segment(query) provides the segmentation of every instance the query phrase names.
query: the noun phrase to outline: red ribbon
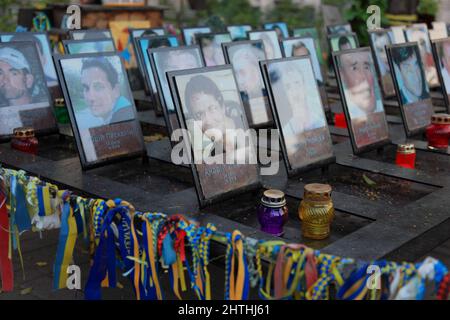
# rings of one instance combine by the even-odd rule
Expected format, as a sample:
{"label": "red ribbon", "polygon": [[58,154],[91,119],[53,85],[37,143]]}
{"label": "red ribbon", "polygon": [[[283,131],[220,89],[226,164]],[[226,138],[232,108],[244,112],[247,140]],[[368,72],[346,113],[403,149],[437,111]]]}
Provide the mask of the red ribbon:
{"label": "red ribbon", "polygon": [[0,193],[0,257],[0,276],[2,283],[2,291],[7,292],[13,291],[13,271],[12,260],[8,257],[10,236],[9,238],[9,219],[7,210],[6,205],[5,196]]}

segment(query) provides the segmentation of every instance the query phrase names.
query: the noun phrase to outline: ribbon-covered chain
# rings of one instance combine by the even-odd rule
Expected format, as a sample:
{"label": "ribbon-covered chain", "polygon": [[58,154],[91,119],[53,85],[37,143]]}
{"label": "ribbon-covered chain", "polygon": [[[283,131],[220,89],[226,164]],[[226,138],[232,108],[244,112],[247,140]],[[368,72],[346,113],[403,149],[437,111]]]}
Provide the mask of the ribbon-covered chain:
{"label": "ribbon-covered chain", "polygon": [[[248,299],[249,291],[249,275],[246,258],[244,250],[244,243],[242,235],[239,230],[235,230],[230,237],[227,250],[226,267],[225,299],[230,300],[243,300]],[[237,267],[236,264],[236,259],[237,261]]]}

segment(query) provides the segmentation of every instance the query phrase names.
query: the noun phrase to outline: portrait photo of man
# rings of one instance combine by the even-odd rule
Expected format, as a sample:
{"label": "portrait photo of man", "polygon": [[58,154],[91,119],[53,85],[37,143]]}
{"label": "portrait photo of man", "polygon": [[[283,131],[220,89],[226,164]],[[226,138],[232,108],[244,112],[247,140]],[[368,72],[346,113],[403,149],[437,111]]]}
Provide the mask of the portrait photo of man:
{"label": "portrait photo of man", "polygon": [[246,139],[245,143],[238,142],[234,134],[235,130],[239,130],[243,133],[247,131],[248,125],[231,68],[209,71],[205,67],[205,71],[193,70],[191,74],[184,72],[174,76],[174,80],[181,110],[184,116],[182,120],[189,132],[190,147],[194,154],[195,172],[198,176],[201,187],[196,186],[201,198],[209,198],[253,184],[258,180],[258,174],[256,162],[256,154],[253,139]]}
{"label": "portrait photo of man", "polygon": [[[135,119],[134,111],[129,94],[122,87],[123,77],[120,77],[120,64],[116,62],[114,66],[112,63],[113,57],[100,57],[84,58],[76,60],[63,60],[62,68],[69,72],[72,62],[72,68],[77,66],[76,74],[71,73],[68,80],[69,85],[69,93],[72,97],[72,104],[79,129],[85,129],[103,126],[115,123]],[[76,89],[81,88],[81,95]]]}
{"label": "portrait photo of man", "polygon": [[249,116],[249,123],[252,125],[258,125],[266,123],[271,120],[267,94],[267,91],[265,87],[259,65],[259,61],[265,60],[265,54],[261,47],[254,43],[234,45],[227,48],[228,57],[235,73],[242,100]]}
{"label": "portrait photo of man", "polygon": [[373,63],[370,54],[366,51],[341,54],[338,59],[341,77],[349,111],[351,118],[355,119],[360,118],[367,118],[367,116],[373,113],[385,111],[379,94],[378,85],[373,68]]}
{"label": "portrait photo of man", "polygon": [[168,121],[170,122],[169,129],[171,131],[180,128],[176,117],[174,104],[167,78],[166,73],[170,71],[185,70],[196,68],[200,68],[204,66],[199,48],[185,48],[163,49],[156,49],[153,51],[149,51],[155,64],[156,75],[155,77],[158,81],[161,89],[157,91],[163,108],[165,108],[169,117]]}
{"label": "portrait photo of man", "polygon": [[36,47],[42,67],[44,71],[45,77],[46,82],[48,87],[57,86],[58,82],[56,74],[56,70],[53,63],[52,55],[46,33],[22,32],[17,32],[13,34],[4,34],[0,36],[1,42],[20,41],[30,41],[34,43]]}
{"label": "portrait photo of man", "polygon": [[418,46],[404,46],[400,47],[392,48],[392,57],[394,66],[394,70],[400,92],[401,101],[403,105],[411,104],[429,98],[429,89],[426,80],[425,81],[423,66],[420,57]]}
{"label": "portrait photo of man", "polygon": [[20,106],[29,105],[35,103],[40,103],[48,101],[48,97],[43,88],[39,77],[40,75],[38,70],[32,70],[31,63],[19,49],[19,48],[4,46],[0,46],[0,101],[2,101],[2,106]]}
{"label": "portrait photo of man", "polygon": [[196,34],[207,33],[211,33],[212,31],[210,27],[193,27],[191,28],[183,28],[182,31],[184,42],[186,46],[196,44]]}
{"label": "portrait photo of man", "polygon": [[385,96],[390,96],[395,95],[395,91],[392,77],[386,51],[386,46],[392,44],[391,36],[389,32],[373,32],[369,33],[372,46],[379,72],[382,86]]}
{"label": "portrait photo of man", "polygon": [[289,32],[286,23],[282,22],[278,22],[276,23],[268,23],[264,24],[264,29],[269,30],[274,30],[277,34],[278,40],[281,41],[285,38],[288,38],[289,36]]}
{"label": "portrait photo of man", "polygon": [[32,126],[37,132],[56,128],[56,124],[51,106],[51,100],[42,68],[40,64],[38,54],[34,43],[30,41],[0,43],[0,136],[12,134],[14,128],[25,126]]}

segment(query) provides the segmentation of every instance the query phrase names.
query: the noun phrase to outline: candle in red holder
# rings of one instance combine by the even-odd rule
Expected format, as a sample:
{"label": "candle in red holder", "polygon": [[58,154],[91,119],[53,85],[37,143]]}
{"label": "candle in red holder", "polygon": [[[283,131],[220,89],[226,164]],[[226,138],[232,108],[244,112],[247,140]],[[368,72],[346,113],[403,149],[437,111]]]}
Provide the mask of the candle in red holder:
{"label": "candle in red holder", "polygon": [[336,127],[343,128],[347,128],[347,125],[344,113],[335,113],[334,116],[334,122]]}
{"label": "candle in red holder", "polygon": [[399,144],[397,148],[396,159],[396,164],[399,166],[411,169],[414,169],[415,167],[416,153],[415,149],[414,144]]}
{"label": "candle in red holder", "polygon": [[431,124],[427,127],[426,131],[426,135],[428,142],[428,147],[430,148],[443,149],[447,149],[449,141],[450,135],[450,115],[446,114],[434,114],[431,119]]}
{"label": "candle in red holder", "polygon": [[11,141],[11,147],[17,150],[35,155],[37,154],[38,148],[38,141],[34,133],[34,129],[30,127],[22,127],[13,129],[13,137]]}

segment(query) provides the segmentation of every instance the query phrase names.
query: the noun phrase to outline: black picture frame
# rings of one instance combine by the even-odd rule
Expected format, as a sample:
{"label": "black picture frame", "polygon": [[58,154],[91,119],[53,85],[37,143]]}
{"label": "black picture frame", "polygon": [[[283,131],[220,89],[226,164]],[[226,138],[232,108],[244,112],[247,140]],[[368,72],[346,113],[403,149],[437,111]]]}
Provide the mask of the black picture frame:
{"label": "black picture frame", "polygon": [[[268,31],[270,30],[274,30],[273,28],[269,28],[269,25],[277,25],[281,30],[283,32],[282,37],[284,39],[290,38],[291,34],[289,27],[287,23],[282,21],[275,21],[273,22],[269,22],[263,23],[262,27],[263,29]],[[287,34],[284,34],[283,29],[279,26],[280,24],[285,26]]]}
{"label": "black picture frame", "polygon": [[[173,131],[181,127],[176,115],[176,111],[174,109],[174,113],[177,126],[175,126],[172,120],[171,114],[168,109],[162,88],[161,79],[158,72],[156,62],[153,53],[157,53],[175,51],[198,50],[200,61],[202,65],[199,67],[205,67],[205,66],[201,51],[200,46],[196,45],[190,46],[175,47],[165,48],[161,48],[147,49],[153,74],[157,88],[156,101],[163,113],[164,118],[166,123],[167,132],[170,138]],[[167,73],[164,76],[168,82],[169,88],[170,92],[170,84],[167,77]],[[183,70],[189,70],[188,68]],[[174,100],[173,96],[171,100]],[[174,143],[170,140],[172,144]],[[168,93],[171,94],[171,92]]]}
{"label": "black picture frame", "polygon": [[[153,28],[129,28],[129,33],[132,38],[134,38],[142,36],[142,34],[141,34],[137,36],[133,35],[133,32],[138,31],[146,32],[147,31],[151,31],[155,32],[154,36],[162,36],[167,35],[167,34],[166,30],[162,27],[159,28],[157,27]],[[152,36],[151,34],[147,34],[146,36]],[[159,33],[162,31],[162,34]]]}
{"label": "black picture frame", "polygon": [[[31,66],[30,61],[39,61],[39,54],[33,41],[12,41],[10,42],[4,42],[0,43],[0,48],[10,48],[23,55],[30,69],[30,72],[38,72],[41,81],[43,82],[40,86],[40,90],[42,90],[42,98],[47,100],[38,102],[28,103],[24,105],[12,105],[6,104],[0,106],[1,113],[5,112],[6,114],[10,115],[12,111],[16,111],[15,115],[20,118],[21,122],[17,127],[29,126],[33,127],[36,136],[43,136],[58,133],[58,128],[56,118],[53,107],[54,102],[48,89],[43,68],[40,62],[35,63]],[[46,114],[42,114],[40,119],[35,119],[40,123],[44,117],[49,124],[38,129],[33,124],[33,119],[29,120],[32,123],[24,123],[22,117],[26,119],[33,118],[37,118],[36,111],[39,109],[46,109]],[[8,134],[0,134],[0,142],[10,141],[13,136],[13,131],[17,125],[13,126],[6,127],[10,133]],[[35,108],[30,108],[23,110],[16,110],[6,111],[2,108],[17,109],[29,106],[33,107],[33,103]],[[4,128],[2,123],[4,120],[3,115],[0,118],[0,125]],[[28,58],[24,53],[27,51],[33,56]],[[36,106],[38,103],[43,105]],[[35,73],[33,76],[37,78]],[[2,98],[1,104],[4,102]]]}
{"label": "black picture frame", "polygon": [[[232,39],[232,41],[243,41],[248,40],[248,32],[253,30],[253,27],[249,24],[233,24],[229,25],[226,25],[226,29],[229,34],[230,32],[230,35]],[[248,30],[245,31],[245,37],[243,38],[235,38],[233,34],[229,29],[234,27],[247,27]]]}
{"label": "black picture frame", "polygon": [[65,101],[69,116],[71,127],[74,134],[77,149],[82,168],[82,170],[87,170],[131,159],[142,157],[142,158],[146,157],[147,153],[140,124],[137,115],[136,107],[134,101],[131,89],[129,85],[128,76],[124,66],[120,62],[123,77],[127,89],[127,93],[130,98],[130,102],[133,109],[134,119],[125,121],[118,123],[135,122],[135,129],[137,133],[137,138],[143,149],[132,153],[100,159],[91,162],[87,161],[84,148],[82,143],[79,129],[72,103],[71,97],[68,91],[68,85],[65,78],[64,73],[60,64],[62,60],[77,59],[103,57],[116,57],[120,59],[120,56],[116,53],[110,52],[112,53],[95,53],[66,55],[54,55],[54,59],[57,70],[58,76],[60,79]]}
{"label": "black picture frame", "polygon": [[[247,32],[248,38],[250,41],[255,40],[260,40],[260,38],[258,39],[252,39],[251,36],[252,34],[263,33],[274,33],[275,35],[276,43],[272,43],[279,49],[277,51],[275,47],[274,50],[278,52],[274,52],[274,56],[273,58],[267,57],[269,59],[278,59],[283,57],[283,56],[280,44],[278,40],[278,35],[277,37],[276,31],[272,30],[253,30],[249,32]],[[267,50],[266,52],[266,57],[267,55]]]}
{"label": "black picture frame", "polygon": [[414,128],[410,126],[406,112],[405,107],[412,104],[405,105],[401,96],[401,92],[397,77],[395,74],[394,63],[392,55],[392,50],[399,48],[410,46],[414,46],[416,51],[416,55],[419,55],[417,60],[420,66],[422,77],[424,84],[430,93],[426,78],[423,63],[420,57],[420,50],[417,42],[407,42],[407,43],[391,45],[386,47],[389,62],[392,74],[393,74],[394,85],[396,92],[397,100],[400,108],[403,125],[405,130],[406,136],[410,137],[420,133],[423,133],[431,120],[431,116],[433,113],[433,108],[432,101],[430,96],[426,99],[422,100],[426,106],[430,109],[428,120],[430,120],[421,126]]}
{"label": "black picture frame", "polygon": [[[135,49],[137,60],[138,68],[140,71],[144,81],[144,87],[146,94],[152,98],[153,102],[155,98],[156,88],[153,88],[153,83],[149,76],[154,76],[149,74],[147,70],[147,66],[145,62],[144,53],[141,46],[141,39],[145,40],[154,41],[172,38],[175,38],[179,47],[178,40],[176,36],[172,35],[166,35],[162,36],[145,36],[134,38],[136,46]],[[157,109],[158,114],[162,114],[162,110]],[[146,55],[148,47],[145,51]]]}
{"label": "black picture frame", "polygon": [[114,48],[114,51],[101,51],[104,52],[115,52],[116,50],[115,44],[113,40],[114,39],[97,39],[93,40],[62,40],[62,43],[64,48],[65,54],[77,54],[75,53],[71,53],[70,50],[70,45],[73,44],[91,43],[95,43],[101,41],[107,41],[111,43],[113,48]]}
{"label": "black picture frame", "polygon": [[[387,74],[389,77],[392,84],[392,91],[385,90],[387,85],[383,80],[379,63],[379,59],[380,59],[376,53],[376,48],[372,38],[372,34],[383,34],[387,35],[390,40],[390,44],[393,44],[393,40],[392,38],[391,31],[386,29],[377,29],[373,30],[368,30],[369,38],[369,44],[371,48],[372,52],[373,58],[377,72],[378,78],[384,97],[387,98],[395,97],[395,90],[393,82],[392,74],[389,68]],[[388,61],[388,65],[390,69],[390,67]],[[386,46],[385,49],[386,52]]]}
{"label": "black picture frame", "polygon": [[[237,97],[240,101],[240,105],[243,106],[236,80],[232,67],[229,65],[222,65],[224,66],[209,67],[194,69],[177,71],[167,72],[167,76],[170,80],[169,82],[178,118],[182,129],[184,129],[183,134],[183,143],[187,143],[189,141],[189,137],[186,133],[187,128],[185,116],[181,106],[181,102],[178,93],[177,84],[175,78],[179,76],[199,74],[225,70],[229,70],[234,80],[235,87],[237,92]],[[213,204],[243,193],[257,190],[261,188],[261,180],[259,172],[259,165],[255,163],[257,173],[255,182],[242,187],[207,198],[204,195],[203,190],[205,186],[202,187],[196,165],[191,161],[190,165],[194,180],[198,200],[201,208],[203,208]],[[192,148],[188,145],[188,148],[191,152],[191,159],[194,159]],[[243,109],[242,115],[246,117]],[[248,130],[248,121],[246,125]]]}
{"label": "black picture frame", "polygon": [[[263,76],[265,84],[268,89],[270,103],[272,115],[278,129],[281,150],[288,175],[291,178],[296,176],[300,173],[308,171],[313,169],[325,167],[335,162],[336,158],[334,154],[330,132],[329,131],[325,112],[323,112],[323,119],[325,123],[325,127],[327,128],[331,152],[330,156],[324,159],[315,161],[302,166],[294,166],[289,159],[288,153],[281,122],[272,85],[270,81],[269,71],[268,69],[270,64],[274,64],[282,62],[296,61],[309,59],[311,64],[310,56],[299,56],[297,57],[291,57],[279,59],[260,61],[260,66]],[[320,98],[320,93],[318,86],[316,81],[315,86]],[[323,111],[323,106],[321,106],[321,107]]]}
{"label": "black picture frame", "polygon": [[105,33],[109,34],[109,37],[101,36],[90,38],[88,39],[90,40],[99,39],[109,38],[113,39],[112,33],[111,33],[110,29],[106,28],[101,28],[103,29],[79,29],[69,30],[69,38],[73,40],[88,40],[83,37],[82,39],[76,39],[74,35],[75,34],[80,33],[91,34],[98,34]]}
{"label": "black picture frame", "polygon": [[[357,155],[370,151],[378,149],[386,145],[390,144],[391,141],[389,137],[388,124],[387,125],[386,113],[383,105],[383,110],[384,120],[382,124],[385,126],[387,137],[385,138],[381,138],[374,142],[361,146],[357,146],[357,139],[354,131],[354,127],[353,123],[348,106],[348,102],[346,98],[345,91],[342,79],[342,75],[339,66],[338,60],[341,55],[362,52],[366,52],[374,64],[372,55],[370,47],[355,48],[357,49],[345,50],[332,53],[333,63],[334,68],[341,98],[343,109],[345,116],[352,147],[353,153]],[[379,87],[380,93],[381,104],[383,103],[382,98],[381,88]],[[374,85],[378,85],[378,81],[375,75]]]}
{"label": "black picture frame", "polygon": [[[229,32],[214,32],[212,33],[204,33],[196,34],[195,37],[196,40],[195,43],[200,46],[201,51],[203,59],[204,65],[208,66],[204,51],[204,46],[202,42],[203,39],[209,37],[213,37],[218,36],[227,35],[230,37],[230,41],[225,41],[228,42],[232,42],[232,40],[231,36]],[[221,46],[220,45],[220,49],[222,53],[224,61],[223,65],[224,64],[226,63],[224,54]],[[223,41],[221,44],[224,43]],[[222,64],[217,64],[220,65]],[[212,66],[214,65],[209,65]]]}
{"label": "black picture frame", "polygon": [[[450,87],[448,88],[447,88],[445,80],[442,74],[441,66],[442,62],[441,56],[438,50],[438,45],[446,42],[450,43],[450,37],[434,40],[431,41],[434,58],[437,65],[436,67],[439,78],[439,79],[441,86],[440,85],[441,90],[447,110],[448,113],[450,113]],[[446,92],[448,91],[449,93]]]}
{"label": "black picture frame", "polygon": [[[254,123],[253,118],[249,109],[244,106],[244,110],[250,127],[253,128],[266,128],[272,126],[273,120],[271,116],[270,107],[270,103],[268,95],[267,89],[264,82],[263,74],[261,73],[262,88],[261,89],[265,91],[267,95],[267,103],[266,107],[268,119],[268,121],[259,123],[258,124]],[[222,47],[224,54],[226,63],[232,66],[234,71],[234,66],[232,65],[228,50],[232,47],[251,45],[260,45],[266,59],[267,59],[264,50],[264,44],[262,40],[245,40],[247,41],[242,41],[223,43]],[[258,64],[259,72],[261,72],[259,66],[259,61]],[[241,98],[242,101],[242,95]]]}
{"label": "black picture frame", "polygon": [[[138,46],[136,42],[136,38],[146,36],[166,36],[167,34],[166,30],[163,28],[129,28],[129,34],[131,38],[132,42],[132,46],[135,53],[137,63],[139,63],[138,58]],[[161,35],[157,34],[153,35],[149,34],[146,35],[142,34],[138,36],[133,35],[133,32],[138,30],[142,30],[140,31],[144,32],[148,30],[154,31],[152,30],[161,30],[165,33]],[[147,90],[146,86],[144,89]],[[139,68],[140,68],[139,64],[138,67]]]}
{"label": "black picture frame", "polygon": [[[49,53],[46,55],[44,51],[43,53],[46,57],[47,63],[50,64],[54,72],[55,79],[53,85],[49,85],[47,81],[47,86],[49,89],[52,99],[62,98],[62,91],[57,74],[56,67],[53,60],[52,55],[52,48],[51,48],[49,36],[47,32],[40,31],[36,32],[27,31],[25,32],[19,32],[20,35],[26,34],[29,35],[44,36],[46,40],[46,43],[39,42],[46,46]],[[3,36],[9,36],[13,37],[19,33],[17,32],[0,32],[0,42],[10,42],[10,40],[6,41],[1,40]],[[42,66],[45,74],[46,69]],[[42,50],[46,51],[45,49]]]}
{"label": "black picture frame", "polygon": [[[320,74],[322,78],[322,85],[318,86],[322,101],[322,105],[325,111],[329,111],[330,110],[326,88],[326,80],[322,71],[322,67],[318,55],[316,41],[313,36],[302,36],[298,37],[291,37],[284,39],[280,42],[281,50],[282,48],[283,57],[289,58],[286,54],[284,43],[288,41],[301,41],[307,39],[312,39],[313,42],[315,59],[317,59],[318,67],[319,69],[317,70]],[[312,61],[312,59],[314,58],[310,57]],[[313,65],[314,67],[314,62]]]}
{"label": "black picture frame", "polygon": [[[350,23],[337,23],[335,24],[327,25],[326,27],[327,35],[333,35],[342,34],[353,33],[353,31]],[[342,27],[347,31],[345,32],[337,32],[333,31],[334,28],[338,28],[336,27]]]}
{"label": "black picture frame", "polygon": [[345,36],[346,37],[353,37],[353,38],[355,42],[355,48],[347,49],[345,50],[353,50],[360,47],[359,41],[357,35],[355,32],[350,32],[352,33],[338,34],[340,33],[336,34],[328,35],[327,38],[330,50],[331,53],[335,52],[339,52],[340,50],[335,51],[334,49],[333,51],[332,39],[336,37],[340,38]]}
{"label": "black picture frame", "polygon": [[[202,33],[212,33],[212,31],[211,27],[207,26],[198,26],[196,27],[187,27],[181,28],[181,31],[184,44],[185,45],[187,46],[196,44],[195,41],[195,32],[194,35],[193,33],[191,39],[194,41],[188,43],[186,35],[188,31],[198,29],[205,29],[205,31],[206,32],[199,32]],[[209,30],[206,31],[206,28],[207,29]]]}

